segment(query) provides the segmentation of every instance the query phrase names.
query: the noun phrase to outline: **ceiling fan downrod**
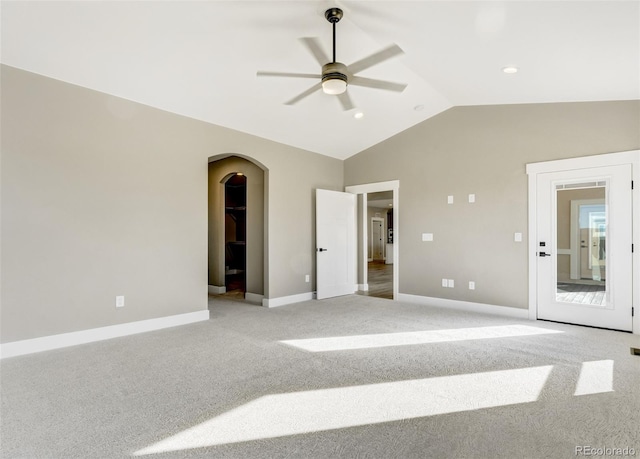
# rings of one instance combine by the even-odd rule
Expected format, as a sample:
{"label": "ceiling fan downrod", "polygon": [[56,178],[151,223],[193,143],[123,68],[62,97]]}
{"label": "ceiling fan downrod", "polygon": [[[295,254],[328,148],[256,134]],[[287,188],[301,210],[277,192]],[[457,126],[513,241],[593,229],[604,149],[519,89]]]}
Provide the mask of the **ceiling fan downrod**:
{"label": "ceiling fan downrod", "polygon": [[331,8],[325,11],[325,18],[332,24],[333,30],[333,57],[332,62],[323,65],[322,74],[322,85],[323,91],[327,94],[336,95],[344,93],[348,84],[347,67],[343,64],[336,61],[336,23],[339,22],[343,15],[342,9],[337,8]]}
{"label": "ceiling fan downrod", "polygon": [[336,25],[340,20],[343,16],[343,11],[339,8],[335,7],[329,9],[325,11],[325,18],[332,24],[333,30],[333,58],[332,63],[336,63]]}

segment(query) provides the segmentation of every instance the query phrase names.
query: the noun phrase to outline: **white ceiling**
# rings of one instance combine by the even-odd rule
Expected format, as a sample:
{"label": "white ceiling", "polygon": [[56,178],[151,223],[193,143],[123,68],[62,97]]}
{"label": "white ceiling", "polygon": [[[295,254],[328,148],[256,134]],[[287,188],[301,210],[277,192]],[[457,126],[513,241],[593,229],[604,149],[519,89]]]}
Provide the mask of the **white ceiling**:
{"label": "white ceiling", "polygon": [[[172,1],[36,2],[2,2],[2,63],[22,69],[337,158],[348,157],[453,106],[472,105],[640,99],[640,3],[636,1],[408,1],[235,1],[184,2]],[[337,27],[337,59],[348,65],[395,42],[407,53],[362,72],[361,76],[409,83],[402,94],[352,86],[348,89],[357,109],[344,112],[335,97],[318,92],[290,107],[282,104],[315,83],[309,79],[256,77],[257,70],[311,73],[321,73],[314,58],[300,42],[300,37],[319,37],[330,56],[332,27],[322,16],[328,7],[339,5],[346,13]],[[505,75],[500,69],[513,64],[521,70],[515,75]],[[360,109],[365,116],[357,121],[352,115]]]}

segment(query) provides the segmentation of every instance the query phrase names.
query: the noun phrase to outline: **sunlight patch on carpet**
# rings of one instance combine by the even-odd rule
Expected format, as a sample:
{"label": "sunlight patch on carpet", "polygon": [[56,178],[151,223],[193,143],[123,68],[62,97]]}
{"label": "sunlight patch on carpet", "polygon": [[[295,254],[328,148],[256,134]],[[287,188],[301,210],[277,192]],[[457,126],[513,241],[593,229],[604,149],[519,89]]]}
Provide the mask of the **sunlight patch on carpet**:
{"label": "sunlight patch on carpet", "polygon": [[557,330],[523,325],[506,325],[504,326],[495,326],[439,330],[361,335],[289,340],[280,341],[281,343],[293,346],[311,352],[319,352],[373,348],[451,342],[473,340],[503,338],[563,333]]}
{"label": "sunlight patch on carpet", "polygon": [[575,391],[574,396],[611,392],[613,392],[613,376],[614,360],[603,360],[597,361],[583,362]]}
{"label": "sunlight patch on carpet", "polygon": [[537,367],[437,377],[422,379],[267,395],[254,400],[138,451],[133,454],[139,456],[301,434],[409,419],[443,414],[469,411],[536,401],[549,376],[553,366]]}

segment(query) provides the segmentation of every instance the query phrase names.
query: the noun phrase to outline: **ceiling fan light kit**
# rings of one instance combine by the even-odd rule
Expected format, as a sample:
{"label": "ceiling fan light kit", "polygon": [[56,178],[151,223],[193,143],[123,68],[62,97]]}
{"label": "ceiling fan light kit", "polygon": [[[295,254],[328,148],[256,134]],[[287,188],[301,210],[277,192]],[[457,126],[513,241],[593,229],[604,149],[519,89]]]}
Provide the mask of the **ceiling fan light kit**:
{"label": "ceiling fan light kit", "polygon": [[257,72],[257,76],[308,78],[320,78],[320,81],[284,104],[292,105],[307,97],[317,91],[322,90],[325,94],[336,95],[344,110],[352,110],[354,106],[347,92],[347,86],[351,85],[400,92],[406,88],[406,84],[392,82],[356,76],[355,74],[403,53],[402,49],[398,45],[393,45],[357,61],[348,66],[336,61],[336,25],[343,16],[343,11],[339,8],[330,8],[325,11],[325,18],[332,24],[333,32],[332,62],[326,63],[328,59],[316,38],[303,38],[302,41],[322,67],[322,75],[285,72]]}

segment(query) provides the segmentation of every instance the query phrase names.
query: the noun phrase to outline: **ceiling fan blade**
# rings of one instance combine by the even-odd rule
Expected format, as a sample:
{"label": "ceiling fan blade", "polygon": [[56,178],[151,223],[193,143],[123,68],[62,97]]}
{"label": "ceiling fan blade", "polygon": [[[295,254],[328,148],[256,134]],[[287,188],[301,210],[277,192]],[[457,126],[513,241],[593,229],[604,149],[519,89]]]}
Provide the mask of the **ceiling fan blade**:
{"label": "ceiling fan blade", "polygon": [[312,78],[321,79],[323,75],[315,74],[300,73],[284,72],[276,72],[262,71],[258,71],[256,75],[262,77],[262,76],[273,77],[283,77],[306,78]]}
{"label": "ceiling fan blade", "polygon": [[378,64],[386,60],[398,55],[404,54],[404,52],[398,45],[394,44],[369,56],[355,62],[348,66],[349,71],[354,74]]}
{"label": "ceiling fan blade", "polygon": [[342,106],[344,111],[346,111],[350,110],[354,108],[354,105],[347,91],[344,92],[338,95],[338,98]]}
{"label": "ceiling fan blade", "polygon": [[306,47],[313,55],[320,66],[324,65],[330,61],[329,57],[325,53],[322,48],[318,39],[314,37],[304,37],[300,39]]}
{"label": "ceiling fan blade", "polygon": [[349,84],[352,85],[365,87],[386,90],[398,92],[402,92],[408,85],[403,83],[398,83],[387,81],[362,77],[354,76],[349,79]]}
{"label": "ceiling fan blade", "polygon": [[323,83],[319,82],[292,99],[286,102],[285,101],[285,105],[292,105],[307,97],[316,91],[320,90],[322,88],[322,84]]}

